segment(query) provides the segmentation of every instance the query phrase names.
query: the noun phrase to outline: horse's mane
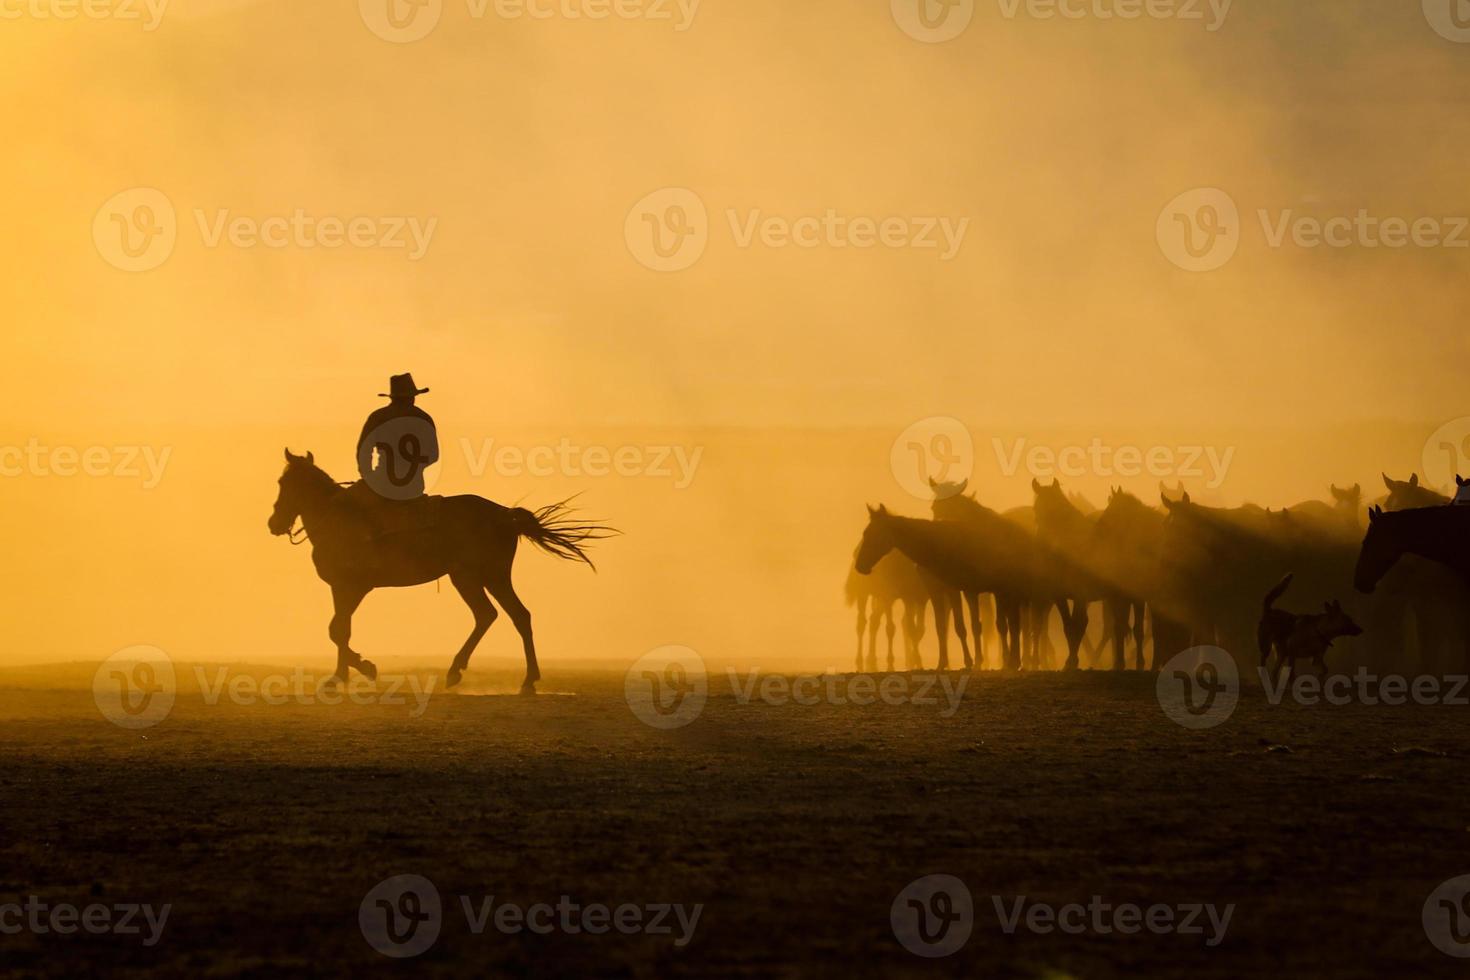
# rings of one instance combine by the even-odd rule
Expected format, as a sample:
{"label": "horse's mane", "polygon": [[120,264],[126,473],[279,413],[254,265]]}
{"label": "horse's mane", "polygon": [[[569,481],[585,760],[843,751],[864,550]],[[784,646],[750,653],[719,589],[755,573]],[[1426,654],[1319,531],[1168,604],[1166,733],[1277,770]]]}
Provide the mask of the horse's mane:
{"label": "horse's mane", "polygon": [[310,485],[312,489],[322,493],[334,492],[342,488],[326,471],[304,457],[297,457],[287,464],[287,472],[291,473]]}

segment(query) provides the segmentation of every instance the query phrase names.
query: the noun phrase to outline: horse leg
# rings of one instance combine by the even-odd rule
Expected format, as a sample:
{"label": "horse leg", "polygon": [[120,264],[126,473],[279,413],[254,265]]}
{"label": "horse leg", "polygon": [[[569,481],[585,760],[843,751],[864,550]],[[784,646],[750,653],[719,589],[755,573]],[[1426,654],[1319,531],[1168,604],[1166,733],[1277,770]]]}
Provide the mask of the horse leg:
{"label": "horse leg", "polygon": [[337,648],[337,667],[331,679],[335,682],[347,682],[349,668],[355,667],[371,680],[376,680],[376,666],[350,649],[351,618],[369,590],[359,586],[333,584],[332,588],[334,614],[329,626],[329,637]]}
{"label": "horse leg", "polygon": [[974,661],[972,667],[975,671],[983,669],[984,655],[982,641],[982,627],[980,613],[980,594],[972,592],[965,595],[970,614],[974,651]]}
{"label": "horse leg", "polygon": [[912,606],[907,608],[906,615],[911,621],[910,627],[912,648],[911,657],[906,663],[906,670],[922,670],[922,664],[921,644],[926,631],[926,609],[928,602],[927,598],[913,601]]}
{"label": "horse leg", "polygon": [[893,614],[893,607],[892,602],[884,612],[885,620],[885,631],[887,643],[887,671],[891,674],[894,670],[894,636],[897,628]]}
{"label": "horse leg", "polygon": [[1144,670],[1145,621],[1146,611],[1145,603],[1140,602],[1132,602],[1131,607],[1133,619],[1132,626],[1132,633],[1135,645],[1135,670],[1140,671]]}
{"label": "horse leg", "polygon": [[[866,661],[866,671],[871,672],[876,672],[876,649],[877,637],[881,622],[883,608],[881,602],[875,597],[868,624],[868,651]],[[860,661],[858,668],[861,673],[864,669],[864,665]]]}
{"label": "horse leg", "polygon": [[861,672],[863,668],[863,644],[867,621],[867,607],[868,599],[865,595],[858,598],[856,626],[857,645],[855,665],[856,671]]}
{"label": "horse leg", "polygon": [[490,592],[510,618],[522,639],[527,670],[521,689],[521,694],[535,694],[534,684],[541,679],[534,644],[531,614],[518,597],[511,582],[510,570],[508,565],[505,570],[493,576],[488,586]]}
{"label": "horse leg", "polygon": [[934,610],[939,648],[939,655],[937,670],[944,671],[948,669],[949,595],[944,592],[937,592],[934,599]]}
{"label": "horse leg", "polygon": [[967,632],[964,620],[964,600],[962,592],[954,592],[951,597],[953,618],[955,629],[963,655],[963,659],[966,669],[970,669],[972,665],[972,659],[967,638]]}
{"label": "horse leg", "polygon": [[474,617],[474,625],[468,637],[456,655],[446,675],[446,688],[453,688],[459,684],[472,652],[498,615],[479,579],[464,572],[455,572],[450,575],[451,582],[469,607]]}

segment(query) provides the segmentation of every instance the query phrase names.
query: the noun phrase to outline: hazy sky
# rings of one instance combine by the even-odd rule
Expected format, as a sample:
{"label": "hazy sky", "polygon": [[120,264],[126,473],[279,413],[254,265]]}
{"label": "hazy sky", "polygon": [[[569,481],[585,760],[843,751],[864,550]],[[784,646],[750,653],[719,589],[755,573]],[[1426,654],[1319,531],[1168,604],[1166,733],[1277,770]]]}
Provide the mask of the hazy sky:
{"label": "hazy sky", "polygon": [[[173,0],[153,25],[143,0],[98,9],[117,16],[59,19],[64,0],[0,0],[0,87],[13,140],[0,157],[6,398],[0,444],[169,450],[157,487],[123,475],[61,476],[28,463],[0,480],[9,550],[0,660],[95,659],[132,643],[156,643],[179,657],[274,656],[328,662],[328,598],[304,553],[264,533],[283,445],[313,450],[345,478],[357,429],[391,372],[413,370],[449,447],[440,489],[535,502],[580,489],[587,508],[627,529],[595,578],[537,555],[520,560],[546,654],[627,661],[658,643],[689,642],[719,660],[820,666],[850,661],[839,585],[866,499],[922,511],[889,472],[888,444],[916,419],[951,415],[973,431],[987,500],[1022,502],[1031,472],[997,473],[991,439],[1234,448],[1218,498],[1286,503],[1417,463],[1434,427],[1464,415],[1470,150],[1470,35],[1432,2],[1242,0],[1153,6],[1202,16],[1119,18],[1129,0],[1070,0],[1078,18],[1045,17],[1046,3],[960,2],[969,26],[942,44],[922,39],[959,23],[932,0],[926,29],[912,3],[545,0],[499,4]],[[694,479],[474,472],[459,442],[704,447]],[[428,589],[368,601],[357,634],[364,652],[447,662],[468,623],[457,596]],[[1088,473],[1074,481],[1097,497],[1112,482],[1152,492],[1158,480]],[[510,628],[497,627],[481,656],[515,655]],[[652,231],[704,250],[660,256]],[[1315,246],[1304,219],[1336,225],[1334,243]],[[1387,218],[1416,230],[1397,248]]]}

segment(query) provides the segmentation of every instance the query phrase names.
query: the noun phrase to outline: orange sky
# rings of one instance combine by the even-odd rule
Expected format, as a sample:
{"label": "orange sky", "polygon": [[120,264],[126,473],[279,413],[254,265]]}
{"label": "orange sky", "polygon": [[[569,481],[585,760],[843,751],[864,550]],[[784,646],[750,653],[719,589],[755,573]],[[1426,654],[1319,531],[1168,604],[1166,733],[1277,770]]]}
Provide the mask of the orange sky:
{"label": "orange sky", "polygon": [[[1270,245],[1270,228],[1284,216],[1430,219],[1449,238],[1470,204],[1463,177],[1470,118],[1462,109],[1470,47],[1439,36],[1417,3],[1237,0],[1218,30],[1176,19],[1044,19],[979,2],[964,33],[936,45],[903,32],[887,3],[701,2],[684,31],[675,20],[506,17],[445,0],[437,27],[412,44],[377,37],[352,3],[312,5],[273,0],[173,0],[153,31],[132,20],[40,17],[28,0],[0,31],[0,87],[14,139],[0,159],[6,400],[0,447],[142,447],[169,455],[156,486],[126,476],[22,472],[0,477],[9,552],[0,662],[99,658],[132,643],[155,643],[177,656],[328,660],[328,598],[304,554],[264,533],[283,445],[312,450],[345,477],[356,432],[392,371],[413,370],[448,447],[441,488],[538,503],[580,489],[587,509],[629,532],[606,546],[599,577],[531,554],[519,562],[545,655],[627,662],[655,645],[686,642],[716,661],[818,667],[850,660],[840,580],[867,499],[921,511],[889,472],[888,445],[916,419],[953,415],[973,431],[985,498],[1022,503],[1031,474],[998,472],[991,441],[1235,447],[1219,499],[1290,503],[1342,483],[1415,468],[1433,429],[1463,415],[1468,248]],[[678,446],[704,454],[687,487],[657,476],[473,474],[460,439],[530,445]],[[364,653],[447,663],[469,621],[456,596],[427,588],[369,599],[357,628]],[[1221,188],[1239,209],[1237,253],[1219,269],[1191,274],[1172,263],[1155,234],[1164,205],[1193,188]],[[627,231],[635,203],[668,187],[689,189],[705,211],[704,252],[686,269],[656,272]],[[171,254],[147,271],[125,272],[108,201],[139,188],[157,189],[173,212]],[[965,230],[955,249],[852,245],[854,219]],[[322,225],[357,218],[377,241],[402,224],[405,247],[322,246]],[[832,215],[844,223],[810,247],[778,244],[782,224]],[[273,218],[310,223],[276,248],[249,241]],[[1153,478],[1109,480],[1094,472],[1072,481],[1098,498],[1109,481],[1152,491]],[[481,656],[515,656],[510,630],[496,628]]]}

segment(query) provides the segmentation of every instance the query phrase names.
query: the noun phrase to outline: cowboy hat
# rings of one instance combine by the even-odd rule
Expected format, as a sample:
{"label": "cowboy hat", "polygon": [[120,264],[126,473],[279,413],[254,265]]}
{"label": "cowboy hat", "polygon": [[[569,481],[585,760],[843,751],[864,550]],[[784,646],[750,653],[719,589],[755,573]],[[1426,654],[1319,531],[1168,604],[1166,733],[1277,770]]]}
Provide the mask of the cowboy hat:
{"label": "cowboy hat", "polygon": [[429,392],[429,388],[417,388],[410,372],[390,377],[390,393],[380,393],[378,397],[388,397],[392,398],[411,397]]}

